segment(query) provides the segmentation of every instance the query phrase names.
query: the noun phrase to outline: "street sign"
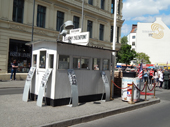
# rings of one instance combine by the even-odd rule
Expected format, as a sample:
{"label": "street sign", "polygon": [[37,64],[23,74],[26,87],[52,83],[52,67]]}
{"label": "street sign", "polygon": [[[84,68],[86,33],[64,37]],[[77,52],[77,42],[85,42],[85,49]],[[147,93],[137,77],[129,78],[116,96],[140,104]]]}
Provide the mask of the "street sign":
{"label": "street sign", "polygon": [[105,89],[106,97],[106,101],[110,101],[110,87],[108,79],[106,73],[103,71],[101,71],[101,74],[104,85]]}
{"label": "street sign", "polygon": [[46,91],[45,91],[47,86],[48,85],[46,85],[50,76],[52,69],[47,69],[45,72],[45,73],[42,79],[39,91],[38,96],[37,102],[37,106],[42,107],[43,95],[47,96],[46,95]]}
{"label": "street sign", "polygon": [[83,32],[81,33],[68,34],[65,36],[63,36],[63,42],[71,43],[74,44],[83,45],[87,45],[89,42],[89,32]]}
{"label": "street sign", "polygon": [[32,79],[34,75],[34,73],[36,69],[35,67],[31,67],[27,75],[27,76],[24,88],[23,96],[22,100],[26,102],[28,101],[29,92],[32,81]]}
{"label": "street sign", "polygon": [[76,77],[75,73],[73,69],[69,69],[67,70],[68,74],[68,77],[70,82],[71,88],[71,95],[72,103],[72,107],[74,107],[78,106],[78,90]]}

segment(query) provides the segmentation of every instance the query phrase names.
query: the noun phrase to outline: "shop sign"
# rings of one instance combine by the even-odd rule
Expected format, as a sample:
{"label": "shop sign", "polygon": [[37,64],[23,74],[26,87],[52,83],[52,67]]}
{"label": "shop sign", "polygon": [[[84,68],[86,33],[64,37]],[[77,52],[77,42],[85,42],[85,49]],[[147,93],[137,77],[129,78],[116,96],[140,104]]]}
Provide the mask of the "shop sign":
{"label": "shop sign", "polygon": [[10,52],[10,56],[17,57],[24,57],[31,58],[31,54],[30,53],[26,53],[16,52]]}

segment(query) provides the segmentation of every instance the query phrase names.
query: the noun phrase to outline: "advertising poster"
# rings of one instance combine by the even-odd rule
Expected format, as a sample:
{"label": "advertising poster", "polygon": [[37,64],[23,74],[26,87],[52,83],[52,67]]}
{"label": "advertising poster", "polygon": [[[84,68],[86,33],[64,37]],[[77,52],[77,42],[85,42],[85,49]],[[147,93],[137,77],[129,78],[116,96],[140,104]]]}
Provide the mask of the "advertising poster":
{"label": "advertising poster", "polygon": [[130,101],[131,99],[132,91],[134,96],[133,97],[134,100],[132,101],[136,102],[140,100],[140,90],[139,92],[135,86],[133,86],[133,92],[132,89],[132,83],[133,81],[135,85],[140,89],[140,79],[138,78],[122,78],[122,88],[123,88],[121,92],[122,100],[125,101]]}

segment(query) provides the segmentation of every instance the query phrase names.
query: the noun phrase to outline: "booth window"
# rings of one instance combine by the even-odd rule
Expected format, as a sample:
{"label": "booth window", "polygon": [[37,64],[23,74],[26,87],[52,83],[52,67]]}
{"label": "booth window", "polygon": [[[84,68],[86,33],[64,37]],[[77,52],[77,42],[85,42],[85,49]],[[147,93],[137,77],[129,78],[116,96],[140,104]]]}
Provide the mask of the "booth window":
{"label": "booth window", "polygon": [[39,68],[46,68],[46,51],[40,51],[40,57]]}
{"label": "booth window", "polygon": [[12,72],[11,71],[12,66],[11,65],[14,59],[15,60],[16,60],[18,64],[17,73],[28,73],[31,65],[32,48],[31,46],[28,46],[24,44],[28,42],[26,41],[18,40],[10,39],[9,44],[9,49],[8,64],[8,73]]}
{"label": "booth window", "polygon": [[96,58],[93,58],[93,62],[92,67],[93,70],[100,70],[100,59]]}
{"label": "booth window", "polygon": [[35,67],[36,67],[37,63],[37,55],[33,55],[33,61],[32,66]]}
{"label": "booth window", "polygon": [[49,68],[53,68],[54,55],[52,54],[50,54],[49,57]]}
{"label": "booth window", "polygon": [[65,55],[59,55],[59,64],[58,69],[69,69],[69,56]]}
{"label": "booth window", "polygon": [[80,60],[80,58],[73,58],[73,67],[74,69],[78,69],[82,67],[79,65],[81,65]]}
{"label": "booth window", "polygon": [[81,58],[81,68],[88,69],[89,69],[89,59],[85,58]]}
{"label": "booth window", "polygon": [[103,70],[109,70],[109,60],[107,59],[103,59]]}
{"label": "booth window", "polygon": [[89,59],[87,58],[73,58],[73,67],[74,69],[78,69],[82,68],[85,69],[89,69]]}

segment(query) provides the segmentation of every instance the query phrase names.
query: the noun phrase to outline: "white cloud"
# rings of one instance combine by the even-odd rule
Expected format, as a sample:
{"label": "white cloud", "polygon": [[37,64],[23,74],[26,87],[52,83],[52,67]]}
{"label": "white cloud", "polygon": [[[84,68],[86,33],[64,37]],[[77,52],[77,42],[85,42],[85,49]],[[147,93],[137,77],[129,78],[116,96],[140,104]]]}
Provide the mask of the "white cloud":
{"label": "white cloud", "polygon": [[130,25],[124,24],[121,29],[122,36],[126,36],[130,33],[132,26]]}
{"label": "white cloud", "polygon": [[136,17],[131,20],[135,21],[139,21],[142,22],[151,23],[155,21],[156,19],[156,17],[161,17],[163,22],[168,26],[170,26],[170,15],[163,14],[161,15],[157,15],[145,17],[144,16]]}
{"label": "white cloud", "polygon": [[160,14],[158,13],[162,10],[164,10],[168,9],[168,6],[170,6],[170,0],[125,0],[123,3],[123,16],[126,20],[130,20],[132,18],[137,16],[141,16],[147,14],[153,15],[154,14]]}

